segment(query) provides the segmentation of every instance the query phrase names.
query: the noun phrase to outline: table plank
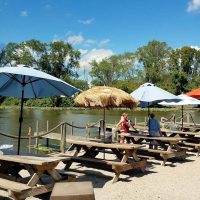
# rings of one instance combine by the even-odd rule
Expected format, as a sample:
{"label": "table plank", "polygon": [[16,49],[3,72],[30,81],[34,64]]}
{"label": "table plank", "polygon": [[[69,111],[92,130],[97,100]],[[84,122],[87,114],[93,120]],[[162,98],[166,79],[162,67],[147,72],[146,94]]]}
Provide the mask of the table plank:
{"label": "table plank", "polygon": [[6,161],[8,161],[18,163],[34,165],[44,165],[52,163],[57,163],[61,160],[59,158],[51,157],[47,157],[31,156],[15,155],[0,155],[0,162],[1,160]]}
{"label": "table plank", "polygon": [[131,145],[116,143],[106,143],[92,142],[88,141],[74,140],[69,139],[69,140],[66,141],[69,143],[79,145],[83,145],[91,147],[96,147],[112,149],[136,149],[144,147],[144,145],[136,144],[129,144]]}
{"label": "table plank", "polygon": [[186,138],[169,137],[162,136],[158,137],[153,137],[145,135],[140,134],[142,135],[137,134],[139,135],[133,134],[120,134],[118,135],[128,137],[132,138],[130,137],[137,139],[141,139],[139,138],[144,139],[153,140],[157,140],[165,142],[177,142],[187,140]]}

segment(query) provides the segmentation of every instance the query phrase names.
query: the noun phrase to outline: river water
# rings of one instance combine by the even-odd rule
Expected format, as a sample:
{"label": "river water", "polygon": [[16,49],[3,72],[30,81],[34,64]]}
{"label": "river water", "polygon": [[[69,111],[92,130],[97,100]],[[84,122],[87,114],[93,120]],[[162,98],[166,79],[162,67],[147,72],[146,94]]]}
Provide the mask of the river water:
{"label": "river water", "polygon": [[[49,126],[49,130],[64,121],[69,123],[73,122],[74,125],[83,127],[87,124],[95,123],[96,122],[103,118],[103,110],[75,109],[54,109],[30,109],[26,108],[24,111],[24,117],[22,131],[22,136],[27,136],[28,130],[30,126],[32,128],[32,132],[36,131],[36,125],[38,120],[39,124],[39,131],[46,131],[47,127],[47,119]],[[10,135],[18,135],[19,119],[19,109],[0,109],[0,131]],[[147,109],[137,109],[135,110],[106,110],[106,123],[112,123],[116,124],[119,120],[122,113],[127,112],[131,121],[135,121],[135,117],[138,122],[143,122],[147,116]],[[162,116],[168,118],[174,114],[177,116],[181,116],[181,109],[160,109],[152,110],[156,116],[159,121]],[[0,144],[14,144],[14,152],[17,147],[17,140],[0,135]],[[190,112],[192,116],[196,123],[200,123],[200,109],[188,109],[184,112]],[[21,140],[21,152],[28,152],[28,140]],[[85,130],[74,129],[74,135],[81,136],[85,136]],[[99,135],[97,129],[93,129],[93,136]],[[58,144],[58,142],[54,141],[50,141],[50,144]],[[70,133],[70,127],[68,127],[68,133]],[[44,139],[43,141],[39,141],[44,144]]]}

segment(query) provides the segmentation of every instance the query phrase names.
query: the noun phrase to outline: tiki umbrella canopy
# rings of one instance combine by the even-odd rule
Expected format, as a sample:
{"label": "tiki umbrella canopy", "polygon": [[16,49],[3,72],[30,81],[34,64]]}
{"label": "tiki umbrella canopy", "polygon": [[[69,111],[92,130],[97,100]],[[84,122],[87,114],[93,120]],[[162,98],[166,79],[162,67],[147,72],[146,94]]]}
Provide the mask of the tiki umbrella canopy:
{"label": "tiki umbrella canopy", "polygon": [[52,96],[61,96],[59,95],[71,96],[77,92],[80,92],[80,90],[69,84],[55,77],[48,74],[25,65],[20,65],[13,67],[0,67],[0,96],[15,97],[21,98],[21,107],[19,121],[19,128],[18,143],[17,154],[19,154],[20,148],[20,143],[21,133],[23,118],[23,103],[25,98],[42,98]]}
{"label": "tiki umbrella canopy", "polygon": [[137,100],[135,99],[129,94],[121,90],[114,87],[100,86],[96,86],[89,89],[79,94],[75,99],[75,103],[81,107],[96,108],[102,108],[104,109],[103,122],[103,127],[101,130],[101,132],[103,128],[104,139],[105,139],[105,109],[113,108],[115,107],[132,108],[136,107],[138,104]]}
{"label": "tiki umbrella canopy", "polygon": [[138,103],[136,99],[135,99],[129,94],[121,90],[114,87],[100,86],[96,86],[89,89],[79,94],[75,99],[75,103],[81,107],[106,108],[121,107],[132,108],[136,107]]}
{"label": "tiki umbrella canopy", "polygon": [[185,94],[188,96],[195,98],[200,99],[200,88],[193,90]]}

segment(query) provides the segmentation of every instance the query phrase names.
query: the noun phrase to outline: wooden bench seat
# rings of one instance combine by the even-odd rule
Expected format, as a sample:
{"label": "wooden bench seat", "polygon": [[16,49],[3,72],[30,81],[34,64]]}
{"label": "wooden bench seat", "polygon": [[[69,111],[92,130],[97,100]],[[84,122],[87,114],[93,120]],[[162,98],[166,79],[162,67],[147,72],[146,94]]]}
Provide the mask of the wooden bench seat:
{"label": "wooden bench seat", "polygon": [[152,159],[156,159],[154,157],[146,155],[138,155],[137,154],[138,158],[150,160]]}
{"label": "wooden bench seat", "polygon": [[91,182],[86,181],[84,182],[64,182],[56,183],[51,194],[50,200],[95,200],[94,190]]}
{"label": "wooden bench seat", "polygon": [[32,187],[27,185],[27,184],[14,181],[8,180],[9,179],[0,178],[0,197],[4,197],[16,200],[19,200],[24,199],[30,196],[33,196],[41,194],[45,192],[49,192],[52,191],[53,185],[51,184],[45,185],[47,186],[42,185],[34,186]]}
{"label": "wooden bench seat", "polygon": [[193,143],[184,141],[183,143],[184,145],[192,147],[196,149],[197,151],[196,157],[197,156],[198,157],[200,153],[200,143]]}
{"label": "wooden bench seat", "polygon": [[125,163],[118,161],[106,160],[95,158],[80,157],[70,156],[72,157],[67,157],[66,161],[62,161],[66,164],[68,164],[68,162],[74,162],[81,163],[86,165],[89,164],[89,166],[93,167],[94,168],[99,168],[103,169],[110,168],[114,171],[115,175],[113,178],[112,182],[114,183],[117,181],[120,174],[120,173],[125,171],[130,170],[137,168],[141,169],[141,171],[144,171],[146,167],[146,165],[147,159],[143,159],[140,161],[139,162]]}
{"label": "wooden bench seat", "polygon": [[103,164],[104,168],[106,166],[104,165],[117,166],[128,166],[131,164],[129,163],[125,163],[117,161],[107,160],[100,159],[94,158],[78,157],[71,157],[71,159],[73,162],[88,163],[93,163],[98,164],[96,163]]}
{"label": "wooden bench seat", "polygon": [[169,151],[157,149],[155,149],[142,148],[138,150],[139,153],[143,155],[148,155],[156,157],[158,156],[162,158],[163,160],[164,161],[160,164],[163,166],[165,166],[166,161],[170,158],[181,157],[181,158],[185,158],[186,152],[185,150],[179,151],[181,152],[173,151]]}
{"label": "wooden bench seat", "polygon": [[25,190],[31,189],[31,187],[23,183],[21,183],[17,182],[2,178],[0,178],[0,188],[7,190],[9,190],[19,193],[24,191]]}

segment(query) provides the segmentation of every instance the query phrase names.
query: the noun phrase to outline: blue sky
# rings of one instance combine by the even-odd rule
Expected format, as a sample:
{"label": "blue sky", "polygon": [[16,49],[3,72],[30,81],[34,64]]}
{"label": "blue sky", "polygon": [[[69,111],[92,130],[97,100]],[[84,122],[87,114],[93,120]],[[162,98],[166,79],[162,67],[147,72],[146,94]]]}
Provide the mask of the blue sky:
{"label": "blue sky", "polygon": [[151,40],[165,41],[170,47],[177,48],[186,45],[200,47],[200,0],[108,0],[0,0],[0,43],[17,42],[25,41],[31,39],[37,39],[43,42],[49,42],[59,40],[63,40],[72,44],[75,49],[79,49],[82,53],[81,66],[88,67],[88,62],[94,59],[100,60],[105,57],[114,54],[124,53],[126,51],[135,51],[136,49],[145,45]]}

